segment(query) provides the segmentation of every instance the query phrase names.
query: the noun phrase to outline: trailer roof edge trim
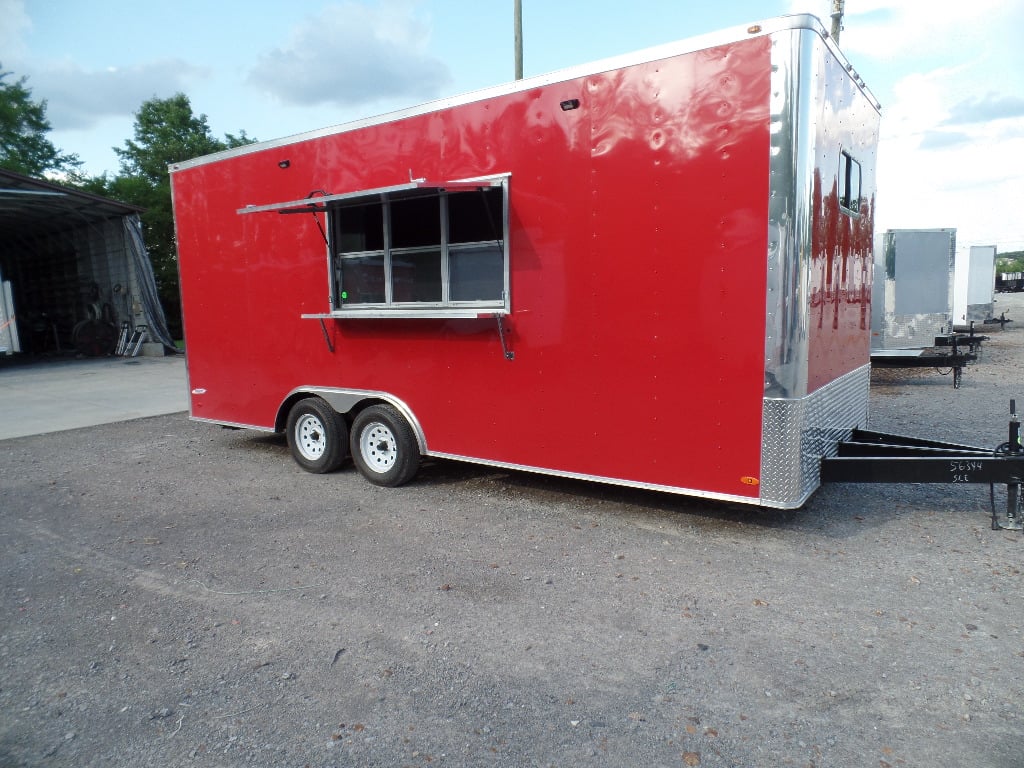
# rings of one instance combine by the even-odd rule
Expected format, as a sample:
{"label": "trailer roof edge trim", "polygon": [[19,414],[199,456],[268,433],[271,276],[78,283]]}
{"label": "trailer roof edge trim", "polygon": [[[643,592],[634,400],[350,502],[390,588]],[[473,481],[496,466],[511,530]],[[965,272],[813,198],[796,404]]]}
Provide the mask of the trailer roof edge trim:
{"label": "trailer roof edge trim", "polygon": [[748,25],[708,33],[524,79],[435,100],[399,110],[288,136],[233,148],[216,153],[170,164],[168,169],[172,173],[230,158],[381,124],[518,92],[624,67],[702,50],[748,38],[762,36],[789,30],[805,29],[818,33],[877,110],[880,105],[816,16],[807,13],[782,16]]}

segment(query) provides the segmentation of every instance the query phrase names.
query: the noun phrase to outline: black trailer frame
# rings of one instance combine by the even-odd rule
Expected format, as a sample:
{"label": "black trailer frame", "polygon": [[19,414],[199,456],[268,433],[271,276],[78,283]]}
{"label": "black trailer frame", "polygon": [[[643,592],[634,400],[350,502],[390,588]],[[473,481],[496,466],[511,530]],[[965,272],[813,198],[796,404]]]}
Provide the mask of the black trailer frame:
{"label": "black trailer frame", "polygon": [[977,355],[972,352],[968,353],[960,351],[958,338],[954,334],[948,343],[952,351],[946,352],[934,348],[899,351],[895,350],[891,353],[872,353],[870,359],[871,367],[876,368],[934,368],[938,370],[949,367],[953,375],[953,387],[959,389],[963,370],[969,363],[977,360]]}
{"label": "black trailer frame", "polygon": [[936,336],[934,340],[934,347],[951,347],[956,351],[962,347],[966,347],[969,353],[973,354],[977,353],[980,357],[982,343],[989,340],[990,336],[976,334],[974,321],[971,321],[968,332],[964,333],[953,331],[948,334]]}
{"label": "black trailer frame", "polygon": [[1024,497],[1021,487],[1024,482],[1024,449],[1021,444],[1020,423],[1016,414],[1016,402],[1010,401],[1009,441],[991,449],[855,429],[849,439],[838,444],[836,456],[824,457],[821,462],[821,482],[894,483],[946,483],[953,484],[976,483],[1007,486],[1007,501],[1005,514],[1001,516],[996,512],[993,493],[992,512],[992,529],[1024,530]]}

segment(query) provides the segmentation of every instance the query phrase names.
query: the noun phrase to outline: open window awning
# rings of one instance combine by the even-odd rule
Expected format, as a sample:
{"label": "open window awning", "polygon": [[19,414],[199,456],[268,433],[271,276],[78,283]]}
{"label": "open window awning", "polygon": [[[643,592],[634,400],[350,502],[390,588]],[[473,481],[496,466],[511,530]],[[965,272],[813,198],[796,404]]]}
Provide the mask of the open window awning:
{"label": "open window awning", "polygon": [[262,205],[250,205],[237,210],[237,214],[246,214],[271,211],[282,213],[313,213],[325,211],[328,203],[343,202],[355,202],[372,198],[382,200],[416,196],[418,194],[444,191],[455,192],[464,192],[480,190],[501,186],[503,178],[489,178],[481,180],[464,180],[437,182],[417,180],[397,185],[338,194],[327,194],[317,191],[303,199]]}

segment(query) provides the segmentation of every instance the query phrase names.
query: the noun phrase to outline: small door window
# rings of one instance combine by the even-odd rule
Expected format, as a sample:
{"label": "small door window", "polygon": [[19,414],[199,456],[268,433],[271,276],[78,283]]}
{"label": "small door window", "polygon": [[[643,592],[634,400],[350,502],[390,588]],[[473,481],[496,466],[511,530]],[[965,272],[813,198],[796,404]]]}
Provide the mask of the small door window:
{"label": "small door window", "polygon": [[844,150],[840,155],[840,162],[838,178],[838,188],[840,208],[846,213],[856,215],[860,213],[861,199],[861,164]]}

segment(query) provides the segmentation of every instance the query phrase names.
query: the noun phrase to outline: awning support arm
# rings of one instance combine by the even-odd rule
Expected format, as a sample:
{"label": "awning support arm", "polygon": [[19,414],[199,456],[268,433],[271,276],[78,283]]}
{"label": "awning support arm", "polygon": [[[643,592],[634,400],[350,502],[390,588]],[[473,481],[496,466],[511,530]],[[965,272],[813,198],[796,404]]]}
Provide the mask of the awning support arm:
{"label": "awning support arm", "polygon": [[323,318],[321,317],[319,320],[325,342],[328,348],[329,352],[333,354],[335,350],[333,344],[331,340]]}
{"label": "awning support arm", "polygon": [[505,359],[509,361],[513,361],[515,357],[515,353],[508,346],[506,339],[505,331],[503,323],[503,316],[496,312],[493,316],[496,320],[499,337]]}

